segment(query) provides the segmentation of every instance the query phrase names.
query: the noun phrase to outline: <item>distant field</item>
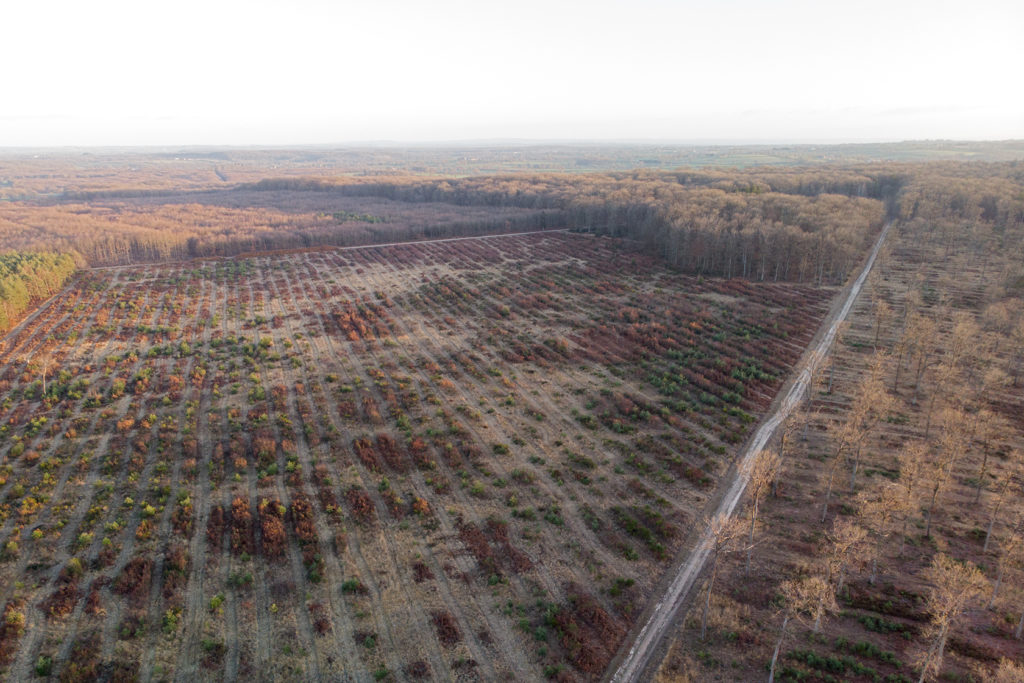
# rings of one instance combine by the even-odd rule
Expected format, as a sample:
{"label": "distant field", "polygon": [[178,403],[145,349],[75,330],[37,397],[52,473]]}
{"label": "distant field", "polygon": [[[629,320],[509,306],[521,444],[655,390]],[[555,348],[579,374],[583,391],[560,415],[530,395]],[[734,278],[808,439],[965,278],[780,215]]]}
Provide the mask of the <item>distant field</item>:
{"label": "distant field", "polygon": [[774,144],[752,145],[660,143],[593,144],[472,143],[460,146],[307,147],[294,149],[198,148],[125,150],[116,148],[15,150],[0,150],[0,200],[59,196],[67,192],[122,189],[209,190],[270,177],[367,176],[419,175],[452,177],[511,173],[571,173],[690,167],[813,166],[883,162],[914,162],[938,160],[1004,162],[1024,158],[1024,140],[985,142],[936,140],[889,143],[829,144]]}
{"label": "distant field", "polygon": [[7,678],[23,680],[36,671],[84,681],[98,676],[214,680],[237,677],[348,679],[534,680],[545,676],[588,681],[599,676],[743,442],[822,319],[834,289],[685,277],[614,240],[561,233],[87,271],[49,307],[3,340],[0,384],[1,520],[0,601],[7,625],[0,630],[0,653]]}

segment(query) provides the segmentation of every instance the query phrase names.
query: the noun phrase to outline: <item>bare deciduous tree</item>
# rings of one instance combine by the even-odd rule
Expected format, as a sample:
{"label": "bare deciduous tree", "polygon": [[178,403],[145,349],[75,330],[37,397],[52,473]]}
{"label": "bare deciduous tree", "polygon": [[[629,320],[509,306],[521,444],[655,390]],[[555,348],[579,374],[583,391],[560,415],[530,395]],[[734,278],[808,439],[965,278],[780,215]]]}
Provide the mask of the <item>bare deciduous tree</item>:
{"label": "bare deciduous tree", "polygon": [[911,360],[914,366],[914,389],[913,400],[915,404],[918,399],[921,380],[936,351],[937,325],[930,317],[923,315],[914,315],[908,323],[907,333],[910,349]]}
{"label": "bare deciduous tree", "polygon": [[1013,329],[1011,336],[1011,342],[1014,348],[1011,374],[1013,387],[1018,387],[1022,366],[1024,366],[1024,317],[1022,317]]}
{"label": "bare deciduous tree", "polygon": [[944,401],[949,399],[948,387],[959,385],[957,379],[960,373],[956,367],[948,363],[942,362],[933,367],[927,374],[931,377],[931,389],[926,408],[926,423],[924,433],[924,438],[928,438],[931,430],[933,414],[936,403],[941,399]]}
{"label": "bare deciduous tree", "polygon": [[970,436],[972,441],[977,443],[982,455],[982,459],[976,476],[975,505],[979,502],[981,493],[989,473],[988,468],[993,442],[1000,434],[1007,433],[1009,427],[1004,419],[987,409],[983,409],[974,415]]}
{"label": "bare deciduous tree", "polygon": [[928,611],[931,616],[930,627],[925,635],[930,645],[919,654],[916,664],[922,669],[919,683],[923,683],[928,677],[937,675],[941,668],[946,643],[961,615],[987,591],[987,581],[980,571],[971,563],[958,561],[940,552],[934,557],[930,566],[925,570],[924,575],[931,585],[929,590]]}
{"label": "bare deciduous tree", "polygon": [[820,596],[814,615],[813,632],[818,634],[824,614],[834,608],[834,596],[841,591],[845,582],[845,570],[851,553],[864,543],[867,532],[860,526],[846,518],[839,518],[834,522],[832,530],[826,535],[827,543],[823,557],[823,578],[828,590]]}
{"label": "bare deciduous tree", "polygon": [[904,360],[910,347],[910,341],[907,335],[907,331],[905,328],[896,339],[893,344],[891,352],[895,360],[894,367],[894,376],[892,388],[892,393],[898,393],[899,380]]}
{"label": "bare deciduous tree", "polygon": [[809,576],[785,582],[779,587],[783,602],[780,614],[782,619],[779,634],[770,664],[768,683],[773,683],[779,654],[783,644],[788,634],[787,628],[791,621],[802,621],[818,604],[819,596],[828,591],[828,587],[820,576]]}
{"label": "bare deciduous tree", "polygon": [[[826,393],[832,394],[836,370],[838,359],[835,353],[830,353],[823,361],[828,369],[828,381]],[[835,339],[838,341],[843,339],[850,326],[849,320],[842,320],[836,326]]]}
{"label": "bare deciduous tree", "polygon": [[939,448],[926,461],[926,476],[929,495],[925,536],[930,538],[935,506],[939,496],[948,485],[957,462],[966,449],[968,440],[968,420],[965,413],[958,409],[945,409],[941,415],[943,430],[939,442]]}
{"label": "bare deciduous tree", "polygon": [[953,315],[954,325],[946,343],[945,362],[953,368],[960,368],[971,362],[971,360],[976,354],[977,347],[982,336],[980,327],[977,323],[973,314],[966,311],[959,311]]}
{"label": "bare deciduous tree", "polygon": [[849,453],[852,460],[850,486],[851,491],[855,490],[856,478],[860,464],[863,447],[867,438],[876,425],[892,406],[892,398],[886,390],[883,380],[885,360],[883,354],[877,353],[872,360],[868,373],[859,384],[850,407],[847,420],[850,425],[850,448]]}
{"label": "bare deciduous tree", "polygon": [[822,524],[826,520],[835,478],[839,467],[853,437],[853,427],[850,420],[840,422],[834,422],[831,427],[833,447],[832,459],[827,472],[828,476],[821,518]]}
{"label": "bare deciduous tree", "polygon": [[787,449],[801,432],[806,429],[811,419],[810,415],[802,405],[792,412],[783,423],[779,432],[778,454],[780,461],[779,469],[772,481],[771,492],[772,497],[778,497],[778,483],[780,479],[781,469],[787,454]]}
{"label": "bare deciduous tree", "polygon": [[929,447],[924,441],[919,441],[906,444],[898,455],[898,462],[900,474],[897,484],[901,492],[905,507],[902,514],[900,550],[897,556],[902,557],[905,547],[908,526],[914,511],[918,507],[927,473],[926,459],[929,458]]}
{"label": "bare deciduous tree", "polygon": [[744,466],[744,474],[748,477],[747,492],[749,497],[750,511],[749,533],[746,566],[745,571],[749,573],[752,560],[752,553],[755,529],[759,512],[760,499],[765,495],[776,476],[780,465],[780,458],[777,452],[769,449],[763,449],[751,460]]}
{"label": "bare deciduous tree", "polygon": [[1007,566],[1019,566],[1024,558],[1024,539],[1022,535],[1024,531],[1024,515],[1021,515],[1003,538],[999,540],[995,559],[996,577],[988,607],[992,608],[997,598],[1002,581],[1004,572]]}
{"label": "bare deciduous tree", "polygon": [[743,532],[743,522],[739,519],[723,514],[719,514],[707,522],[703,546],[708,550],[710,557],[710,575],[706,589],[706,596],[701,621],[701,641],[705,640],[706,636],[708,614],[710,610],[711,599],[721,557],[727,553],[735,550],[736,542]]}
{"label": "bare deciduous tree", "polygon": [[1002,658],[993,674],[983,673],[983,680],[987,680],[991,683],[1019,683],[1024,680],[1024,663],[1014,661],[1006,658]]}
{"label": "bare deciduous tree", "polygon": [[1019,451],[1014,451],[1010,457],[1009,466],[1001,470],[997,478],[997,484],[995,492],[995,498],[992,502],[983,550],[987,552],[994,526],[1005,503],[1013,497],[1014,493],[1020,490],[1019,480],[1024,472],[1024,455]]}
{"label": "bare deciduous tree", "polygon": [[875,490],[865,491],[858,496],[860,516],[873,540],[871,556],[871,569],[868,583],[875,584],[878,561],[888,544],[891,537],[900,523],[912,509],[913,497],[905,495],[902,487],[894,483],[888,483]]}
{"label": "bare deciduous tree", "polygon": [[873,346],[877,349],[882,328],[888,323],[892,316],[892,308],[884,298],[877,298],[874,302],[874,311],[875,329]]}
{"label": "bare deciduous tree", "polygon": [[909,322],[918,312],[922,307],[924,303],[922,295],[919,287],[914,287],[907,292],[904,298],[903,315],[903,323],[904,327],[908,326]]}

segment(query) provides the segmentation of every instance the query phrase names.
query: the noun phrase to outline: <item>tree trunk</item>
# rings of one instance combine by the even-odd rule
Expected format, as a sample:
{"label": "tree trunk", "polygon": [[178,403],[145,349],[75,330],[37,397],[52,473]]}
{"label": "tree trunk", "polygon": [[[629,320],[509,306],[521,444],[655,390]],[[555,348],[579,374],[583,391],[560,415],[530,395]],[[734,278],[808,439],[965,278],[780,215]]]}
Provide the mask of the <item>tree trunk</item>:
{"label": "tree trunk", "polygon": [[988,610],[992,608],[997,598],[998,592],[1001,585],[1001,581],[1003,573],[1003,563],[1001,560],[998,567],[997,576],[994,584],[991,598],[987,606]]}
{"label": "tree trunk", "polygon": [[717,566],[717,553],[715,559],[712,565],[712,570],[708,585],[706,598],[701,621],[701,642],[705,641],[706,637],[707,623],[707,619],[710,608],[711,596],[714,583]]}
{"label": "tree trunk", "polygon": [[[773,683],[778,657],[784,640],[789,619],[788,615],[784,617],[784,618],[780,632],[780,636],[775,647],[771,661],[768,683]],[[1020,636],[1020,630],[1018,627],[1018,639]],[[1024,623],[1024,616],[1022,616],[1022,623]]]}
{"label": "tree trunk", "polygon": [[751,519],[747,552],[747,557],[745,569],[745,573],[749,574],[752,561],[752,551],[756,520],[756,501],[754,501],[751,513]]}
{"label": "tree trunk", "polygon": [[983,460],[979,474],[974,501],[974,504],[977,505],[980,499],[980,496],[987,468],[988,452],[988,447],[983,447],[982,449],[984,453]]}
{"label": "tree trunk", "polygon": [[983,552],[987,552],[988,547],[990,542],[991,535],[994,527],[994,523],[997,515],[998,507],[994,510],[989,523],[983,548]]}
{"label": "tree trunk", "polygon": [[827,488],[826,493],[821,520],[822,523],[824,523],[826,519],[827,515],[828,507],[830,500],[833,482],[833,475],[830,475]]}
{"label": "tree trunk", "polygon": [[949,629],[949,623],[944,624],[940,634],[937,658],[940,665],[944,656],[944,648],[948,637]]}
{"label": "tree trunk", "polygon": [[927,515],[926,532],[925,537],[930,539],[930,530],[931,526],[934,507],[939,487],[937,486],[933,491]]}
{"label": "tree trunk", "polygon": [[895,365],[895,375],[893,387],[893,393],[898,393],[898,382],[901,368],[902,364],[903,352],[902,347],[898,356],[897,361]]}
{"label": "tree trunk", "polygon": [[861,447],[859,444],[856,450],[852,468],[850,487],[850,491],[852,494],[855,490],[855,482],[858,471],[861,452]]}
{"label": "tree trunk", "polygon": [[935,654],[936,648],[939,648],[938,659],[941,662],[942,654],[942,650],[944,649],[946,628],[944,625],[938,639],[932,645],[929,649],[924,661],[918,683],[924,683],[930,668],[930,664]]}
{"label": "tree trunk", "polygon": [[937,397],[939,393],[938,387],[936,387],[934,392],[930,399],[929,404],[927,411],[926,428],[924,434],[924,438],[927,439],[929,434],[932,415],[934,404]]}

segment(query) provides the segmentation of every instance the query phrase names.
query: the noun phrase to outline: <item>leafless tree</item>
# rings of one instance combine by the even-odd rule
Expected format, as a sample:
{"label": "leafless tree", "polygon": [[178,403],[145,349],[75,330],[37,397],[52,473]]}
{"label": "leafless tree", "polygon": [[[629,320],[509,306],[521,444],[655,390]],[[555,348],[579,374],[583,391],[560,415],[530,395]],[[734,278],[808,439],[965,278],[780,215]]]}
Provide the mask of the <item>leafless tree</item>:
{"label": "leafless tree", "polygon": [[900,547],[898,556],[902,558],[905,547],[908,526],[914,510],[918,507],[920,498],[927,480],[926,476],[928,472],[927,460],[930,456],[927,443],[920,441],[906,443],[898,456],[898,460],[900,475],[897,483],[905,506],[902,511],[902,516]]}
{"label": "leafless tree", "polygon": [[845,420],[841,422],[833,422],[831,430],[833,447],[832,458],[827,472],[828,476],[821,518],[823,524],[827,517],[830,500],[834,484],[835,477],[853,438],[853,427],[850,420]]}
{"label": "leafless tree", "polygon": [[788,634],[788,627],[791,621],[802,621],[815,607],[819,601],[819,596],[828,592],[829,588],[820,576],[809,576],[785,582],[780,588],[780,592],[783,598],[782,608],[780,609],[781,623],[779,634],[770,664],[768,683],[773,683],[779,654],[783,644]]}
{"label": "leafless tree", "polygon": [[988,607],[990,610],[996,601],[1006,567],[1010,565],[1019,566],[1024,558],[1024,515],[1019,515],[1016,522],[998,542],[995,561],[996,577]]}
{"label": "leafless tree", "polygon": [[993,675],[986,672],[983,673],[983,680],[987,680],[991,683],[1019,683],[1024,680],[1024,663],[1014,661],[1006,658],[1001,658]]}
{"label": "leafless tree", "polygon": [[862,380],[856,390],[846,419],[850,425],[850,448],[849,453],[852,462],[850,484],[851,491],[855,490],[856,478],[860,464],[863,447],[868,436],[877,424],[892,406],[892,398],[886,390],[883,382],[884,368],[884,355],[878,352],[872,360],[868,374]]}
{"label": "leafless tree", "polygon": [[1024,455],[1019,451],[1015,451],[1010,455],[1009,466],[1001,470],[997,478],[997,483],[995,491],[995,497],[992,502],[983,550],[987,552],[995,524],[1004,505],[1008,500],[1012,500],[1021,490],[1020,478],[1024,473]]}
{"label": "leafless tree", "polygon": [[958,311],[953,315],[954,323],[953,328],[947,340],[945,352],[945,362],[953,368],[960,368],[971,362],[972,358],[976,357],[977,347],[982,336],[982,331],[973,314],[966,311]]}
{"label": "leafless tree", "polygon": [[[823,360],[823,364],[828,366],[828,381],[826,393],[832,395],[836,369],[838,360],[835,353],[829,353]],[[849,329],[850,325],[849,320],[842,320],[836,326],[835,340],[838,342],[842,340]]]}
{"label": "leafless tree", "polygon": [[1016,388],[1019,384],[1019,380],[1021,373],[1022,366],[1024,366],[1024,317],[1022,317],[1013,329],[1011,336],[1011,341],[1014,350],[1013,354],[1011,375],[1012,377],[1012,385]]}
{"label": "leafless tree", "polygon": [[909,339],[911,360],[914,365],[914,388],[913,399],[916,404],[918,399],[921,381],[925,371],[935,355],[938,328],[934,320],[926,315],[914,315],[908,323],[907,334]]}
{"label": "leafless tree", "polygon": [[826,536],[826,547],[822,559],[822,577],[828,589],[820,595],[814,612],[813,633],[819,633],[824,614],[834,608],[834,596],[841,591],[844,585],[846,568],[850,555],[865,542],[866,531],[854,522],[844,518],[840,518],[835,521],[831,530]]}
{"label": "leafless tree", "polygon": [[875,584],[878,561],[888,544],[891,537],[896,530],[899,524],[912,509],[913,498],[904,495],[904,491],[897,483],[887,483],[876,489],[863,491],[858,497],[860,517],[872,538],[871,567],[868,583]]}
{"label": "leafless tree", "polygon": [[780,458],[777,452],[769,449],[763,449],[751,460],[744,466],[744,474],[748,477],[747,492],[750,512],[749,531],[746,565],[745,571],[749,573],[751,564],[755,530],[759,512],[760,501],[768,490],[772,481],[776,478],[780,464]]}
{"label": "leafless tree", "polygon": [[875,329],[873,346],[877,349],[882,328],[886,325],[892,316],[892,308],[885,299],[880,297],[874,300],[874,311]]}
{"label": "leafless tree", "polygon": [[707,521],[703,547],[708,550],[710,558],[710,575],[706,589],[705,603],[703,609],[701,621],[701,641],[706,640],[707,620],[710,609],[711,600],[720,560],[724,555],[736,549],[736,542],[743,532],[743,523],[740,519],[724,514],[720,514]]}
{"label": "leafless tree", "polygon": [[934,511],[939,496],[947,487],[957,462],[966,449],[968,438],[968,418],[960,409],[946,409],[942,415],[943,430],[939,442],[939,447],[926,462],[926,477],[929,496],[925,537],[930,537]]}
{"label": "leafless tree", "polygon": [[928,439],[930,433],[935,406],[940,400],[947,401],[950,397],[949,387],[961,385],[958,379],[960,374],[958,368],[948,363],[942,362],[932,367],[927,374],[932,379],[926,411],[926,423],[923,438]]}
{"label": "leafless tree", "polygon": [[986,592],[987,582],[981,572],[971,563],[958,561],[940,552],[933,559],[931,565],[924,571],[924,577],[930,584],[928,603],[928,611],[931,616],[930,626],[925,635],[930,644],[919,656],[916,663],[921,669],[919,683],[923,683],[928,677],[937,675],[941,668],[945,645],[962,614]]}
{"label": "leafless tree", "polygon": [[986,480],[989,474],[989,463],[993,442],[1000,434],[1008,433],[1009,425],[1000,416],[987,409],[982,409],[973,416],[970,439],[977,442],[982,455],[982,459],[976,478],[976,487],[974,503],[978,503]]}

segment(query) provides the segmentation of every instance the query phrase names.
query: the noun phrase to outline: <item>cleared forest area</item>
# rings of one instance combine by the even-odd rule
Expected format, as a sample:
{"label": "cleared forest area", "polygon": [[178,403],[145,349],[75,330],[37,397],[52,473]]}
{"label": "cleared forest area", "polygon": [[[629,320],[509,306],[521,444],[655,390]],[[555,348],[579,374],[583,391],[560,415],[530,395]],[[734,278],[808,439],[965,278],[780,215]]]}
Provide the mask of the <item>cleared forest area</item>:
{"label": "cleared forest area", "polygon": [[8,675],[23,678],[35,669],[82,681],[108,670],[127,677],[360,676],[478,679],[598,676],[729,461],[813,333],[832,295],[828,288],[692,278],[602,237],[550,234],[97,271],[81,277],[37,318],[8,337],[4,353],[3,603],[8,619],[1,646]]}

